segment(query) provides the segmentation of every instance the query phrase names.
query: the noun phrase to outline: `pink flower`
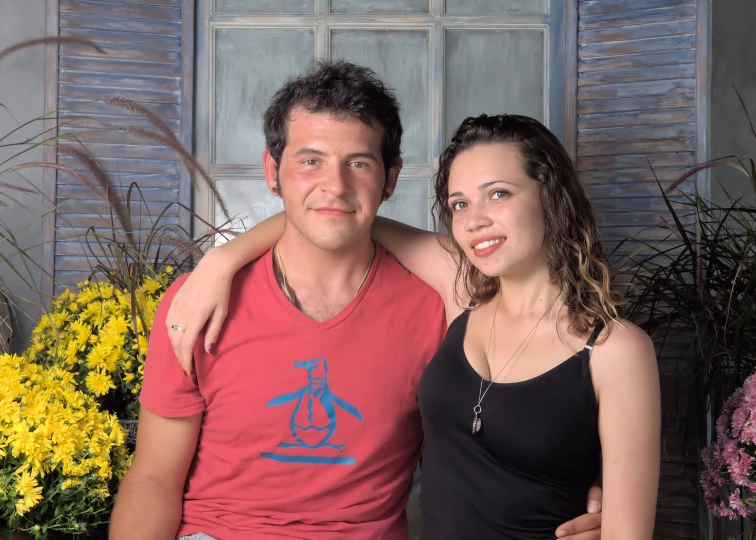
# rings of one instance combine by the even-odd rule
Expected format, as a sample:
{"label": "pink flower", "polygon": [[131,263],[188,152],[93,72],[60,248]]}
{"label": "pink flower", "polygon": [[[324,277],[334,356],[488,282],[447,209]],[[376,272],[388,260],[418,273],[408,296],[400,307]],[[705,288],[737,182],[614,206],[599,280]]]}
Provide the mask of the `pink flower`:
{"label": "pink flower", "polygon": [[749,412],[747,409],[747,404],[743,404],[735,410],[732,414],[731,425],[731,433],[733,437],[739,437],[744,426],[749,416]]}
{"label": "pink flower", "polygon": [[741,432],[740,437],[743,442],[748,442],[756,444],[756,423],[753,419],[749,418],[745,423]]}
{"label": "pink flower", "polygon": [[735,511],[742,517],[748,516],[749,512],[745,506],[740,498],[740,489],[736,488],[730,495],[729,499],[730,507]]}
{"label": "pink flower", "polygon": [[724,502],[720,502],[719,508],[717,513],[714,513],[715,516],[725,517],[731,520],[734,520],[738,518],[734,511],[729,508],[725,506]]}
{"label": "pink flower", "polygon": [[756,471],[754,465],[756,461],[756,375],[752,375],[723,404],[720,415],[716,422],[716,439],[701,452],[701,459],[704,467],[700,479],[705,502],[711,514],[731,519],[735,519],[756,513],[756,481]]}

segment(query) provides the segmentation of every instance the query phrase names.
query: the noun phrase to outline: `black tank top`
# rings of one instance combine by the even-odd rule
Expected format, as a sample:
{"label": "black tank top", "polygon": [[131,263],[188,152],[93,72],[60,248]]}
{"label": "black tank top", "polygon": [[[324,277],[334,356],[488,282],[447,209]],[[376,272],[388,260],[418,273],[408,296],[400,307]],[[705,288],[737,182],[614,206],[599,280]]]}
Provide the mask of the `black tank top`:
{"label": "black tank top", "polygon": [[419,388],[419,401],[424,434],[422,458],[422,540],[555,539],[555,529],[564,522],[586,513],[587,492],[600,473],[600,444],[598,430],[598,409],[589,368],[589,354],[600,328],[595,329],[584,349],[549,371],[530,380],[511,383],[494,383],[483,400],[481,417],[482,427],[478,433],[472,434],[473,409],[478,399],[481,378],[467,360],[463,346],[469,311],[465,311],[451,324],[443,343],[422,375]]}

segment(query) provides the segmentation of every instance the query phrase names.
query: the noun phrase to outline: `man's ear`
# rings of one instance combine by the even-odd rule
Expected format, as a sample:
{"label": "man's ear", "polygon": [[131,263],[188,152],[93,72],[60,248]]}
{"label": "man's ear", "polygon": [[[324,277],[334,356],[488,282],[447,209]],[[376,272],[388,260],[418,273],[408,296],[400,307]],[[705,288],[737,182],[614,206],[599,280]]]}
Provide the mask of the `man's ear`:
{"label": "man's ear", "polygon": [[278,165],[270,152],[268,148],[266,148],[262,155],[266,183],[270,191],[276,196],[280,196],[278,181]]}
{"label": "man's ear", "polygon": [[403,161],[401,157],[397,157],[394,161],[388,172],[384,189],[384,201],[391,197],[395,191],[400,171],[403,165]]}

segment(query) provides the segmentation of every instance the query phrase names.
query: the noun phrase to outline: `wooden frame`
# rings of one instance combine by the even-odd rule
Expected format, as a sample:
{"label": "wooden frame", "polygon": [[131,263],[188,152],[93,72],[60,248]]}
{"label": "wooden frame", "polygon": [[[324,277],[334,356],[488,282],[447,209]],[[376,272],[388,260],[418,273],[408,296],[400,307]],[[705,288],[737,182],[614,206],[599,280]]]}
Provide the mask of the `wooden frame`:
{"label": "wooden frame", "polygon": [[[182,17],[181,82],[181,106],[180,121],[181,129],[179,137],[184,148],[193,153],[194,131],[194,95],[195,73],[194,67],[195,57],[195,20],[196,0],[182,0]],[[179,226],[191,234],[192,220],[190,210],[192,206],[192,181],[191,174],[182,161],[179,178],[179,201],[180,205],[178,222]]]}
{"label": "wooden frame", "polygon": [[[711,0],[697,0],[696,17],[696,147],[695,152],[696,164],[700,164],[709,160],[709,120],[711,100],[711,27],[712,9]],[[696,181],[700,193],[707,199],[711,197],[710,174],[708,169],[698,172]]]}
{"label": "wooden frame", "polygon": [[[46,212],[42,221],[42,244],[40,289],[43,298],[51,300],[54,292],[55,248],[55,226],[56,214],[53,210],[57,205],[56,201],[57,173],[54,169],[45,168],[43,172],[42,192],[46,205],[48,201],[51,206]],[[49,113],[58,108],[58,43],[45,45],[44,112]],[[45,11],[46,37],[57,37],[59,33],[59,0],[46,0]],[[43,149],[43,161],[47,163],[57,163],[57,146],[47,145]],[[57,115],[45,120],[43,124],[45,132],[52,136],[51,131],[55,130],[57,136]]]}
{"label": "wooden frame", "polygon": [[578,61],[578,0],[564,0],[564,78],[565,82],[564,117],[564,145],[573,162],[577,164],[577,146],[578,126],[577,119]]}

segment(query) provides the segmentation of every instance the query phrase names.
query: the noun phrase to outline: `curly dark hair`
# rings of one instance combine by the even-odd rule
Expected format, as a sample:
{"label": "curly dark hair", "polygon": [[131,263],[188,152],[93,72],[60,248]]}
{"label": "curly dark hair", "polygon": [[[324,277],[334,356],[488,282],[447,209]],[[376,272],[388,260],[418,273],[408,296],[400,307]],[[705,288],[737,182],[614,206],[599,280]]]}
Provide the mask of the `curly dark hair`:
{"label": "curly dark hair", "polygon": [[264,131],[267,147],[276,163],[280,165],[280,159],[286,144],[287,122],[292,110],[297,107],[303,107],[312,113],[326,112],[337,117],[355,117],[371,128],[379,128],[383,130],[382,159],[386,175],[401,151],[401,141],[403,130],[399,114],[400,106],[393,92],[386,87],[369,68],[342,61],[332,62],[319,61],[309,73],[289,80],[277,91],[264,115]]}
{"label": "curly dark hair", "polygon": [[[449,145],[440,156],[439,169],[434,178],[435,198],[433,214],[437,229],[451,231],[452,212],[448,205],[450,169],[455,158],[462,152],[478,145],[504,143],[515,145],[521,152],[525,173],[537,182],[545,219],[544,247],[551,281],[560,289],[562,302],[568,309],[570,334],[583,335],[597,324],[609,327],[609,322],[618,318],[618,309],[625,299],[613,289],[613,282],[607,258],[600,243],[598,227],[588,198],[578,178],[576,169],[562,144],[543,124],[527,116],[505,115],[469,117],[458,128]],[[474,304],[491,300],[498,293],[500,284],[498,278],[486,276],[471,264],[454,238],[442,236],[444,246],[453,256],[457,264],[457,291],[461,286]]]}

